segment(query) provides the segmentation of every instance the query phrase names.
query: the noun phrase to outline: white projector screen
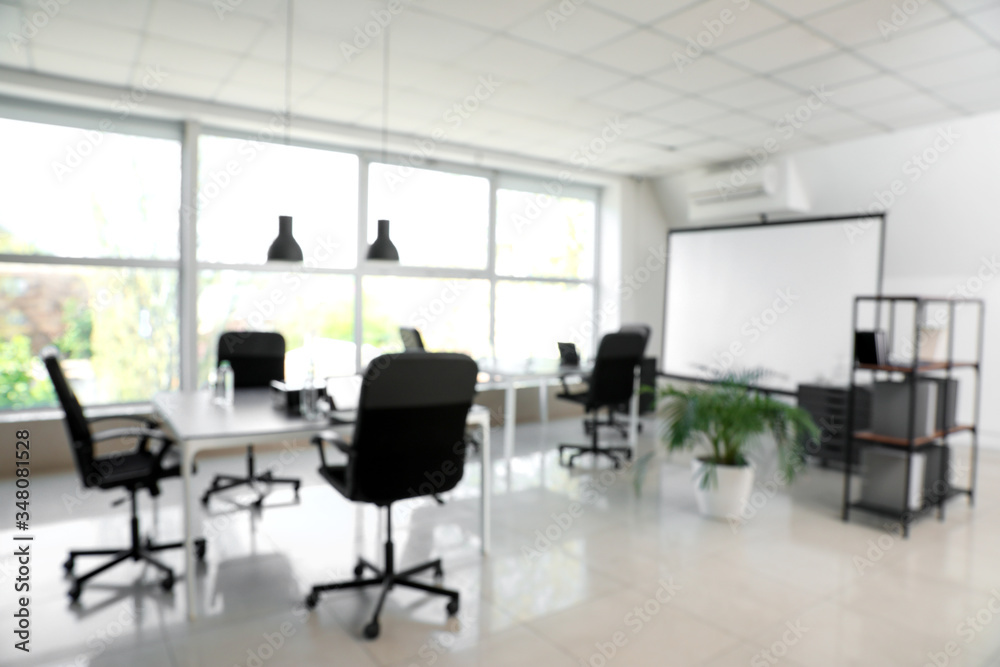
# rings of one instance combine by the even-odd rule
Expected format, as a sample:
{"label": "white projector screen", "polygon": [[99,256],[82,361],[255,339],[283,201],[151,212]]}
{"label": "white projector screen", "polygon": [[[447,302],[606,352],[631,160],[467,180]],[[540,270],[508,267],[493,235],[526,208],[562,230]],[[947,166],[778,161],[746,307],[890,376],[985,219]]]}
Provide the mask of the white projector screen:
{"label": "white projector screen", "polygon": [[778,223],[673,230],[669,235],[669,244],[662,370],[669,375],[714,379],[728,372],[760,368],[771,374],[760,382],[761,386],[793,392],[800,383],[848,384],[853,341],[852,312],[855,295],[874,295],[879,290],[884,220],[878,217],[843,220],[815,220],[790,224]]}

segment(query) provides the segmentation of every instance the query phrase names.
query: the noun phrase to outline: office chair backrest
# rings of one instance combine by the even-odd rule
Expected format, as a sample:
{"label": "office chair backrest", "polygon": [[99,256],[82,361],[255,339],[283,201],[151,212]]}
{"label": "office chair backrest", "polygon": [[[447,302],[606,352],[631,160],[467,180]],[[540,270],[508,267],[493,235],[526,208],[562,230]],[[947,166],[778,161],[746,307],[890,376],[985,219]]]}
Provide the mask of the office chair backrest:
{"label": "office chair backrest", "polygon": [[407,352],[418,351],[424,351],[425,347],[421,335],[417,329],[413,328],[400,327],[399,329],[404,348]]}
{"label": "office chair backrest", "polygon": [[607,333],[601,340],[594,366],[589,382],[589,397],[588,404],[592,407],[626,404],[633,394],[634,370],[641,360],[646,343],[641,334],[633,332]]}
{"label": "office chair backrest", "polygon": [[624,324],[619,328],[619,333],[639,333],[643,338],[643,353],[645,353],[645,348],[648,343],[649,338],[651,334],[651,328],[649,325],[640,323],[631,323],[629,324]]}
{"label": "office chair backrest", "polygon": [[81,406],[75,394],[65,378],[58,360],[58,349],[48,348],[42,352],[43,360],[65,415],[64,422],[78,472],[85,487],[94,486],[100,476],[93,475],[94,449],[92,436]]}
{"label": "office chair backrest", "polygon": [[272,380],[284,381],[285,341],[281,334],[272,332],[262,332],[244,331],[242,332],[225,332],[220,336],[217,351],[218,363],[228,361],[233,369],[236,388],[269,387]]}
{"label": "office chair backrest", "polygon": [[383,504],[407,498],[445,492],[453,488],[462,479],[465,456],[465,421],[472,403],[478,370],[476,363],[466,355],[451,353],[401,354],[382,355],[371,362],[365,373],[361,391],[353,445],[356,451],[347,472],[347,484],[352,498]]}

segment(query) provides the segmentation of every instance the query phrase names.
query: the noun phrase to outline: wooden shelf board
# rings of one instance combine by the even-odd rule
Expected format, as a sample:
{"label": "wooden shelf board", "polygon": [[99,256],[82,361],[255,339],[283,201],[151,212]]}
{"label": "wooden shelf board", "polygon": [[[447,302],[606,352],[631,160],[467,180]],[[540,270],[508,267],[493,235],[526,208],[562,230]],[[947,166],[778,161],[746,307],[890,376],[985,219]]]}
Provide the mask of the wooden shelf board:
{"label": "wooden shelf board", "polygon": [[[854,434],[856,439],[904,448],[908,448],[912,445],[907,439],[878,434],[873,433],[869,431],[858,431]],[[912,446],[916,447],[928,444],[949,434],[968,431],[973,431],[974,427],[970,425],[960,425],[947,430],[938,431],[930,436],[926,436],[913,439]]]}

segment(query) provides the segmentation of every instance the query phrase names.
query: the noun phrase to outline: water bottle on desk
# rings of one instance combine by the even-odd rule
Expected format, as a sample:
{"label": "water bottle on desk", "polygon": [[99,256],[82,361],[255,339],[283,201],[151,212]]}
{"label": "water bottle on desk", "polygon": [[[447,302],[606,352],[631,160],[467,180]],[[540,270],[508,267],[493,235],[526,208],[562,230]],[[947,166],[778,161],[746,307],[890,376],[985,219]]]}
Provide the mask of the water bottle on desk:
{"label": "water bottle on desk", "polygon": [[219,366],[215,388],[215,402],[224,406],[232,406],[234,403],[235,387],[235,379],[234,372],[228,360],[224,360]]}
{"label": "water bottle on desk", "polygon": [[315,381],[314,363],[310,363],[308,367],[306,375],[301,392],[301,413],[304,418],[311,420],[316,419],[319,413],[318,408],[318,392]]}

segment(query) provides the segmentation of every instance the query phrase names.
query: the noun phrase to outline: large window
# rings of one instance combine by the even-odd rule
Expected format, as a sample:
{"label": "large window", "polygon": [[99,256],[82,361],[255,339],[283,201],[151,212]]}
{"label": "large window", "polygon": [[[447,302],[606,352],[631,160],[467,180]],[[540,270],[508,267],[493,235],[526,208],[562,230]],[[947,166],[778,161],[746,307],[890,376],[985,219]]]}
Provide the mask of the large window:
{"label": "large window", "polygon": [[[400,350],[399,326],[417,327],[430,350],[462,351],[478,360],[556,357],[556,341],[574,340],[590,355],[597,269],[597,190],[582,188],[548,197],[541,181],[472,169],[419,169],[381,162],[356,153],[268,142],[215,130],[196,136],[197,171],[191,200],[182,202],[182,146],[180,125],[139,120],[105,131],[107,122],[83,112],[45,107],[44,113],[9,112],[57,124],[0,118],[0,328],[0,410],[51,406],[56,401],[38,354],[48,344],[60,348],[66,373],[84,404],[147,401],[157,391],[204,384],[215,361],[218,337],[226,330],[280,331],[287,340],[286,377],[295,382],[312,367],[319,376],[353,375],[378,354]],[[267,264],[266,255],[283,215],[293,216],[293,235],[304,252],[302,264]],[[400,252],[400,263],[368,262],[364,250],[375,237],[378,219],[390,219],[390,236]]]}
{"label": "large window", "polygon": [[147,400],[154,391],[179,387],[180,376],[178,310],[178,212],[180,204],[180,142],[174,140],[12,120],[0,119],[0,202],[0,369],[0,409],[43,407],[55,402],[50,382],[37,356],[43,347],[55,344],[62,352],[66,372],[84,403],[95,404]]}

